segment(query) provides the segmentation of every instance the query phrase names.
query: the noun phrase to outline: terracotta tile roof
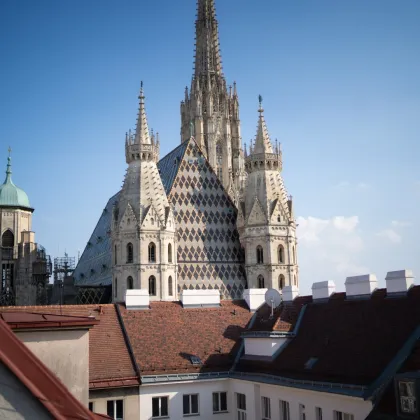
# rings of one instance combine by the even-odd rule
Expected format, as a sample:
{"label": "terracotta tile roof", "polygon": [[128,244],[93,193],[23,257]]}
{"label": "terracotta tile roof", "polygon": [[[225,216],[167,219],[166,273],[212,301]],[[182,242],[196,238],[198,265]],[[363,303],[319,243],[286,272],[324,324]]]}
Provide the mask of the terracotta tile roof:
{"label": "terracotta tile roof", "polygon": [[15,335],[3,320],[0,320],[0,360],[17,378],[45,408],[49,412],[53,418],[60,420],[70,419],[97,419],[106,417],[97,415],[91,412],[76,399],[59,380]]}
{"label": "terracotta tile roof", "polygon": [[254,324],[250,330],[255,331],[269,331],[292,332],[297,322],[301,310],[304,305],[312,302],[312,296],[303,296],[295,299],[293,302],[283,303],[277,308],[275,308],[272,319],[271,317],[271,307],[265,303],[256,313],[256,318]]}
{"label": "terracotta tile roof", "polygon": [[[382,291],[378,291],[371,299],[345,300],[345,294],[338,293],[326,303],[309,303],[302,318],[298,334],[279,355],[274,362],[269,363],[241,361],[237,370],[276,374],[283,376],[318,381],[366,385],[371,384],[383,371],[402,347],[420,323],[420,285],[412,288],[406,296],[388,298]],[[305,364],[311,358],[318,359],[311,369],[305,369]]]}
{"label": "terracotta tile roof", "polygon": [[8,324],[11,329],[29,329],[34,328],[38,329],[51,328],[68,328],[77,327],[81,328],[84,327],[88,328],[99,323],[100,322],[93,317],[82,317],[59,315],[44,314],[29,312],[8,312],[0,312],[0,318]]}
{"label": "terracotta tile roof", "polygon": [[[176,373],[197,372],[226,371],[230,369],[241,344],[240,335],[246,328],[252,316],[244,302],[232,301],[224,301],[219,308],[185,309],[177,302],[151,302],[151,310],[139,311],[128,311],[122,303],[119,307],[132,348],[142,375],[154,375]],[[198,356],[202,362],[202,366],[195,366],[191,363],[190,356]]]}
{"label": "terracotta tile roof", "polygon": [[89,373],[90,387],[94,387],[98,388],[99,383],[111,385],[117,381],[118,384],[124,383],[131,384],[135,381],[138,385],[138,376],[132,362],[124,337],[115,307],[112,303],[105,305],[80,305],[46,306],[8,307],[0,307],[0,312],[26,312],[48,314],[59,314],[71,316],[93,316],[100,322],[90,330],[89,337]]}

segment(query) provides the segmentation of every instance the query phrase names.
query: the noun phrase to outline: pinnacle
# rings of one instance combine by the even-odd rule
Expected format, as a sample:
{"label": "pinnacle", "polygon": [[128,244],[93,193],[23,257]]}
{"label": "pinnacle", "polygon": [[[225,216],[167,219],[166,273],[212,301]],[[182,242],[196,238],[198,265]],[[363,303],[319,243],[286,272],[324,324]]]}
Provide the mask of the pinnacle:
{"label": "pinnacle", "polygon": [[259,95],[259,110],[258,108],[259,115],[259,119],[257,128],[257,132],[255,142],[253,149],[253,154],[266,153],[273,153],[273,148],[269,136],[268,131],[264,117],[264,110],[262,107],[262,97],[263,96]]}
{"label": "pinnacle", "polygon": [[135,143],[140,144],[150,144],[151,142],[150,138],[149,133],[147,118],[145,108],[145,99],[143,87],[143,82],[141,82],[141,86],[139,96],[139,110],[135,138]]}

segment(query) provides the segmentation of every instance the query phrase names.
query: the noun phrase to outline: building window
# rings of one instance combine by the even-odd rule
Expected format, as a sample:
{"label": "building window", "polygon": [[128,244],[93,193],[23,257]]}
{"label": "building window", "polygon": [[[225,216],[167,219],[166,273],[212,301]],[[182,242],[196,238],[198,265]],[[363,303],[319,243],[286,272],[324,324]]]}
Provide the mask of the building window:
{"label": "building window", "polygon": [[169,399],[168,395],[163,397],[156,397],[152,398],[152,418],[156,418],[167,417],[169,416],[168,411],[168,405]]}
{"label": "building window", "polygon": [[150,276],[149,279],[149,295],[152,296],[156,296],[156,278],[154,276]]}
{"label": "building window", "polygon": [[107,403],[107,415],[111,417],[112,419],[117,420],[123,420],[124,415],[123,412],[123,400],[108,400]]}
{"label": "building window", "polygon": [[295,248],[293,245],[292,250],[293,259],[292,263],[295,264],[296,264],[296,259]]}
{"label": "building window", "polygon": [[295,274],[294,277],[294,285],[297,286],[297,279]]}
{"label": "building window", "polygon": [[133,279],[130,275],[127,279],[127,290],[132,290],[133,288]]}
{"label": "building window", "polygon": [[220,180],[224,179],[223,178],[223,171],[221,167],[218,167],[217,170],[217,175]]}
{"label": "building window", "polygon": [[115,244],[114,249],[114,263],[117,264],[117,247]]}
{"label": "building window", "polygon": [[283,245],[279,245],[278,250],[278,263],[284,263],[284,249]]}
{"label": "building window", "polygon": [[148,247],[148,254],[149,262],[156,262],[156,247],[154,243],[152,242],[151,242]]}
{"label": "building window", "polygon": [[9,248],[13,248],[14,246],[14,235],[10,229],[9,229],[5,231],[2,236],[2,247]]}
{"label": "building window", "polygon": [[199,399],[198,394],[190,394],[186,395],[183,395],[183,414],[186,415],[198,415],[199,413]]}
{"label": "building window", "polygon": [[133,247],[132,243],[128,243],[127,246],[127,263],[133,263]]}
{"label": "building window", "polygon": [[277,222],[281,223],[279,222],[281,222],[281,217],[279,214],[277,217]]}
{"label": "building window", "polygon": [[271,409],[270,398],[266,397],[262,396],[264,397],[261,397],[262,418],[262,420],[270,420],[271,418]]}
{"label": "building window", "polygon": [[117,296],[118,280],[117,278],[116,278],[115,279],[114,297],[116,298]]}
{"label": "building window", "polygon": [[263,255],[263,248],[259,245],[256,250],[257,256],[257,264],[263,264],[264,260]]}
{"label": "building window", "polygon": [[401,413],[413,414],[417,412],[416,406],[416,402],[415,385],[414,381],[398,381],[398,388],[400,403],[400,409]]}
{"label": "building window", "polygon": [[305,405],[301,404],[299,404],[299,420],[306,420],[306,418]]}
{"label": "building window", "polygon": [[322,420],[323,416],[322,418],[322,408],[320,407],[315,407],[315,420]]}
{"label": "building window", "polygon": [[282,275],[279,275],[279,290],[282,290],[285,285],[285,279],[284,275],[280,274]]}
{"label": "building window", "polygon": [[280,400],[280,420],[290,420],[290,410],[289,403],[286,401],[284,401]]}
{"label": "building window", "polygon": [[258,288],[262,289],[263,287],[264,289],[264,277],[261,275],[259,275],[257,281],[258,279]]}
{"label": "building window", "polygon": [[237,415],[237,420],[245,420],[247,419],[246,412],[246,397],[244,394],[236,393],[236,397]]}
{"label": "building window", "polygon": [[169,276],[168,281],[168,296],[173,296],[173,281],[171,276]]}
{"label": "building window", "polygon": [[172,263],[172,246],[170,242],[168,245],[168,262],[171,263]]}
{"label": "building window", "polygon": [[354,420],[354,416],[352,414],[340,412],[341,411],[334,411],[334,420]]}
{"label": "building window", "polygon": [[225,412],[227,411],[227,393],[225,392],[214,392],[213,395],[213,411],[214,413]]}
{"label": "building window", "polygon": [[88,408],[92,413],[94,410],[94,406],[93,402],[89,402],[88,407]]}

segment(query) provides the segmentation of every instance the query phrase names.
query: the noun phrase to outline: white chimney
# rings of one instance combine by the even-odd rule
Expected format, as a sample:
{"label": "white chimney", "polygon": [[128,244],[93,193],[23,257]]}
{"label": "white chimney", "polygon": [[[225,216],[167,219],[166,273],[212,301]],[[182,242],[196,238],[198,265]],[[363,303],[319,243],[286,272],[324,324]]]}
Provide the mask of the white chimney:
{"label": "white chimney", "polygon": [[243,293],[243,298],[246,302],[251,312],[252,312],[256,311],[259,307],[265,303],[265,293],[266,293],[268,289],[266,288],[261,289],[259,288],[253,288],[249,289],[245,289]]}
{"label": "white chimney", "polygon": [[312,290],[313,300],[324,299],[328,299],[334,292],[335,294],[335,283],[332,281],[324,281],[320,282],[316,282],[312,284]]}
{"label": "white chimney", "polygon": [[183,307],[191,308],[198,307],[215,307],[220,306],[220,293],[218,289],[214,290],[183,290],[181,294],[181,300]]}
{"label": "white chimney", "polygon": [[285,286],[282,290],[282,297],[284,302],[287,302],[292,301],[297,297],[299,296],[299,290],[297,286]]}
{"label": "white chimney", "polygon": [[393,293],[402,293],[407,292],[410,287],[414,284],[414,279],[413,275],[412,270],[406,270],[392,271],[387,273],[386,280],[386,286],[388,294]]}
{"label": "white chimney", "polygon": [[136,289],[132,290],[127,290],[126,292],[125,299],[126,309],[131,310],[140,310],[149,309],[149,291],[146,289]]}
{"label": "white chimney", "polygon": [[376,275],[372,274],[368,274],[366,275],[361,275],[357,276],[347,277],[345,282],[346,292],[346,297],[359,296],[370,295],[377,287],[377,280]]}

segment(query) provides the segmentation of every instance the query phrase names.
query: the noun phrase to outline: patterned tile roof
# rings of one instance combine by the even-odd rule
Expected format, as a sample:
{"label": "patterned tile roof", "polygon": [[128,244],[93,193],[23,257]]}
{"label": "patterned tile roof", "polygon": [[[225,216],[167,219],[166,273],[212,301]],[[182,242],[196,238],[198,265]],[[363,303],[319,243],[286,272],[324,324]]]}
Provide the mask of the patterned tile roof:
{"label": "patterned tile roof", "polygon": [[98,387],[98,384],[105,387],[110,384],[120,381],[126,381],[132,384],[133,381],[138,384],[137,375],[124,339],[123,334],[116,310],[114,305],[108,304],[106,305],[84,305],[42,306],[0,307],[0,312],[26,312],[48,314],[58,314],[76,316],[93,316],[100,322],[90,330],[89,337],[89,375],[90,387]]}
{"label": "patterned tile roof", "polygon": [[[334,298],[325,303],[308,303],[302,317],[298,333],[272,363],[241,361],[237,370],[276,374],[283,376],[308,380],[365,385],[371,384],[384,370],[406,343],[420,323],[420,286],[411,288],[407,296],[390,298],[381,292],[374,293],[370,299],[345,300],[341,293],[338,299]],[[306,369],[305,364],[312,358],[317,358],[316,364],[310,369]],[[419,362],[416,369],[420,368]]]}
{"label": "patterned tile roof", "polygon": [[91,285],[89,286],[108,285],[112,284],[111,239],[109,233],[111,225],[112,211],[114,203],[118,200],[119,192],[109,199],[108,203],[103,211],[95,228],[81,257],[73,274],[76,286]]}
{"label": "patterned tile roof", "polygon": [[[125,309],[124,305],[119,305],[122,317],[136,360],[142,375],[155,375],[162,374],[195,372],[227,371],[231,368],[241,343],[240,336],[250,321],[252,315],[242,301],[225,301],[217,308],[185,309],[177,302],[151,302],[151,310],[141,311],[130,311]],[[198,356],[202,362],[202,366],[196,366],[191,363],[190,356]]]}

